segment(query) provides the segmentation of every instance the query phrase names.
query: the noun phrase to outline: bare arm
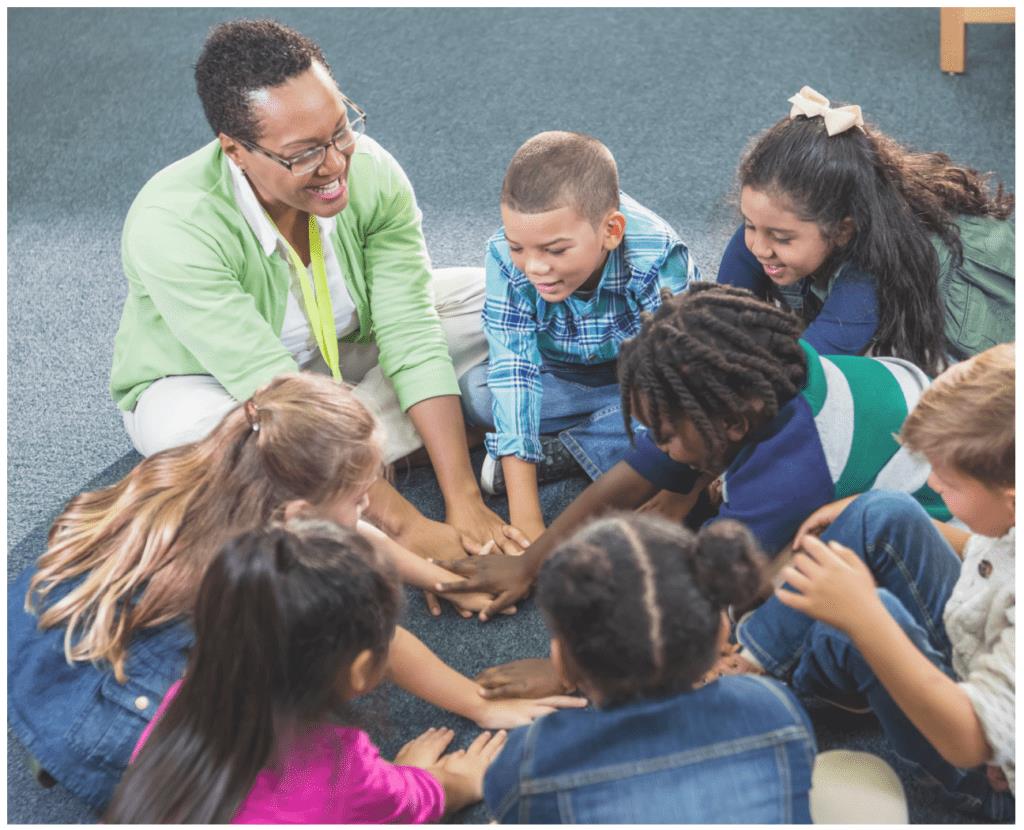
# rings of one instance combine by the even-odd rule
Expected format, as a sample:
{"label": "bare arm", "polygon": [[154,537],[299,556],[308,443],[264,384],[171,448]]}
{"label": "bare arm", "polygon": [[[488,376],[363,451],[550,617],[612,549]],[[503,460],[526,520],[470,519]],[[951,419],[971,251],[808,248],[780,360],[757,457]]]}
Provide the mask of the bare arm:
{"label": "bare arm", "polygon": [[945,760],[959,768],[970,768],[989,761],[993,754],[970,699],[960,685],[946,675],[921,653],[877,599],[871,607],[862,610],[862,621],[850,634],[853,641],[898,706]]}
{"label": "bare arm", "polygon": [[484,700],[476,684],[444,663],[421,641],[402,627],[397,627],[388,658],[387,677],[405,690],[433,704],[474,721],[484,729],[510,728],[528,723],[537,717],[562,707],[579,707],[587,705],[585,699],[562,696],[555,696],[532,700]]}
{"label": "bare arm", "polygon": [[519,458],[513,455],[501,457],[502,468],[506,484],[509,506],[510,523],[524,532],[531,541],[540,536],[544,530],[544,523],[538,489],[536,464]]}
{"label": "bare arm", "polygon": [[963,559],[965,546],[971,535],[971,532],[953,526],[947,523],[933,519],[932,522],[943,537],[949,544],[960,559]]}
{"label": "bare arm", "polygon": [[503,530],[505,522],[484,503],[470,463],[465,427],[459,396],[445,395],[423,400],[410,407],[407,413],[423,440],[444,498],[447,523],[456,529],[464,540],[477,547],[492,540],[503,549],[511,545]]}

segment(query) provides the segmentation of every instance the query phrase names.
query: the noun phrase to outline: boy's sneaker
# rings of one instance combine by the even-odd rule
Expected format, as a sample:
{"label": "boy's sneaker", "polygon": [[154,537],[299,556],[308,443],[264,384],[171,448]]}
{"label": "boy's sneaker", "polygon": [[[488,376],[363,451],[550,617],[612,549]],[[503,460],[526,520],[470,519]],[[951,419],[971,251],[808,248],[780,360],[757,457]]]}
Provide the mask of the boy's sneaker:
{"label": "boy's sneaker", "polygon": [[[536,464],[538,485],[559,480],[584,472],[577,461],[557,436],[540,436],[543,459]],[[493,458],[488,452],[485,456],[481,470],[480,479],[481,488],[490,495],[505,495],[506,487],[500,460]]]}

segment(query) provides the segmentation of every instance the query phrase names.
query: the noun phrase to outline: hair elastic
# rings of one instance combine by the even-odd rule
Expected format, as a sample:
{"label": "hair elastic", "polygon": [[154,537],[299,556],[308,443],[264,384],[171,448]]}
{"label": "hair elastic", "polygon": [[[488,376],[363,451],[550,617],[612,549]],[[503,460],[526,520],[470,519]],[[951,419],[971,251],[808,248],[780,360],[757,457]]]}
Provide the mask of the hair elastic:
{"label": "hair elastic", "polygon": [[857,105],[850,105],[836,108],[832,108],[828,99],[809,86],[803,86],[797,94],[787,99],[792,105],[789,116],[791,120],[801,115],[810,118],[818,116],[823,117],[827,132],[830,137],[844,132],[856,126],[863,131],[864,122],[862,117],[861,108]]}

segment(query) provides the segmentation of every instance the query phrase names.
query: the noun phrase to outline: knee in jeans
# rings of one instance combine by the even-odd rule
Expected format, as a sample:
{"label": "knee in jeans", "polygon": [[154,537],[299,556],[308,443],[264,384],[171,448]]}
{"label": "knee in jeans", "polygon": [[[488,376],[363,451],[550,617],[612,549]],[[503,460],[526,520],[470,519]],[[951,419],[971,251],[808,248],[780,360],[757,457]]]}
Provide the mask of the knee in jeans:
{"label": "knee in jeans", "polygon": [[467,421],[475,426],[489,427],[492,423],[491,401],[492,397],[487,386],[488,363],[485,361],[467,370],[458,380],[462,401],[462,407]]}
{"label": "knee in jeans", "polygon": [[880,521],[887,524],[903,525],[918,520],[923,516],[927,520],[927,515],[921,506],[909,493],[890,491],[870,491],[860,495],[844,512],[844,517],[847,512],[866,520]]}

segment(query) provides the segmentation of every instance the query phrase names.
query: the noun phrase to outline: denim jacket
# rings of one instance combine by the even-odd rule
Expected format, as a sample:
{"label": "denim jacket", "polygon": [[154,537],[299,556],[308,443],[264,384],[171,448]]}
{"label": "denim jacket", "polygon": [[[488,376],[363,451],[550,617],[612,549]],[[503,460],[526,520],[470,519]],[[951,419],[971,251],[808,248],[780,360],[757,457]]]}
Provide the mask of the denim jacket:
{"label": "denim jacket", "polygon": [[503,823],[810,823],[808,798],[816,746],[809,718],[792,693],[777,681],[754,676],[728,676],[708,685],[671,698],[641,700],[605,710],[560,710],[510,733],[504,749],[485,774],[484,799],[494,818]]}
{"label": "denim jacket", "polygon": [[[122,685],[115,678],[111,665],[79,662],[69,665],[63,652],[64,627],[39,631],[36,616],[24,610],[25,595],[34,569],[30,567],[8,588],[8,704],[9,726],[28,751],[51,776],[97,811],[104,809],[123,773],[136,742],[171,684],[181,676],[194,633],[187,621],[178,621],[145,631],[133,638],[126,663],[127,682]],[[55,599],[71,590],[70,584],[55,591]]]}

